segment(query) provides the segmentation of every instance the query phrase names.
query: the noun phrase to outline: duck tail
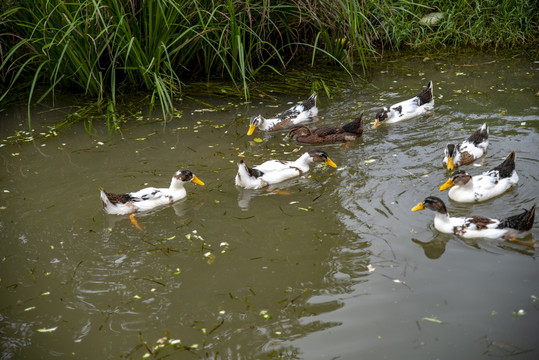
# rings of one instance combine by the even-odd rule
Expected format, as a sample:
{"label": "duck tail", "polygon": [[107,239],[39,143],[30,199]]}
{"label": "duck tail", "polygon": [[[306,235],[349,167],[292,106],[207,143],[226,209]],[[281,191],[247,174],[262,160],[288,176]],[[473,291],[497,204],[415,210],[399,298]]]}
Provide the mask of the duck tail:
{"label": "duck tail", "polygon": [[484,123],[481,127],[474,132],[468,139],[468,141],[474,143],[472,144],[477,145],[484,141],[488,139],[488,124]]}
{"label": "duck tail", "polygon": [[504,178],[511,177],[513,172],[515,169],[516,154],[515,151],[512,151],[503,162],[499,165],[492,169],[499,172],[499,176],[500,178]]}
{"label": "duck tail", "polygon": [[342,129],[346,132],[357,134],[359,137],[363,132],[364,122],[363,117],[364,113],[361,113],[360,116],[353,121],[342,126]]}
{"label": "duck tail", "polygon": [[314,92],[313,93],[303,104],[304,108],[308,110],[309,109],[316,107],[317,94],[318,93]]}
{"label": "duck tail", "polygon": [[432,81],[429,81],[429,82],[425,88],[416,95],[419,99],[420,101],[420,105],[426,104],[432,101],[433,97],[433,94]]}
{"label": "duck tail", "polygon": [[486,133],[487,135],[488,133],[488,124],[485,122],[480,128],[481,131]]}
{"label": "duck tail", "polygon": [[501,220],[497,228],[509,228],[514,229],[518,231],[526,231],[530,230],[533,226],[535,214],[536,204],[535,202],[530,210],[524,210],[523,213],[512,216],[506,218]]}
{"label": "duck tail", "polygon": [[109,195],[103,188],[99,188],[100,192],[100,196],[102,205],[103,208],[112,207],[113,205],[108,196]]}

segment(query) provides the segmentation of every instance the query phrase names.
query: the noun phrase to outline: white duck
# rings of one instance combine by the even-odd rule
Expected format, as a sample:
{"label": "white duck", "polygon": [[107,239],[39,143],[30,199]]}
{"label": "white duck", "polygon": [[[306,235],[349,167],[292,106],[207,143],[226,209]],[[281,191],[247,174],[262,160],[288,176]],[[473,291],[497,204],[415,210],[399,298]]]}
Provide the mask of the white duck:
{"label": "white duck", "polygon": [[414,117],[428,113],[433,110],[434,104],[432,81],[430,81],[426,87],[415,96],[412,98],[393,105],[388,107],[384,107],[376,113],[375,124],[370,128],[375,129],[383,123],[393,123],[413,118]]}
{"label": "white duck", "polygon": [[270,118],[266,119],[260,115],[256,115],[251,118],[249,129],[246,135],[252,135],[256,127],[258,127],[264,131],[276,131],[290,128],[296,125],[310,120],[318,114],[318,109],[316,104],[317,95],[315,91],[307,100],[301,104],[296,105],[289,109]]}
{"label": "white duck", "polygon": [[278,183],[291,178],[299,176],[309,171],[311,162],[322,162],[334,168],[338,166],[330,159],[325,151],[319,150],[312,150],[305,153],[295,161],[291,161],[271,160],[264,163],[253,168],[249,168],[242,159],[238,165],[238,172],[235,179],[235,185],[248,189],[258,189],[273,184]]}
{"label": "white duck", "polygon": [[455,234],[467,238],[477,238],[477,237],[494,239],[503,238],[509,240],[513,240],[533,227],[536,204],[534,204],[530,210],[526,210],[522,213],[499,220],[481,216],[461,217],[450,217],[442,200],[436,197],[430,196],[413,208],[412,211],[428,209],[435,211],[434,225],[437,230],[444,233]]}
{"label": "white duck", "polygon": [[183,183],[192,182],[199,185],[205,184],[200,180],[189,170],[185,169],[176,172],[172,178],[169,188],[157,188],[151,187],[145,188],[136,192],[116,194],[107,192],[100,187],[100,193],[103,209],[110,214],[122,215],[151,210],[157,207],[173,203],[187,196]]}
{"label": "white duck", "polygon": [[513,150],[502,163],[489,171],[477,176],[471,176],[466,172],[462,170],[455,171],[451,176],[438,190],[442,191],[450,188],[448,195],[450,199],[459,202],[481,202],[502,194],[518,182],[519,178],[516,172],[515,167],[516,154]]}
{"label": "white duck", "polygon": [[444,150],[443,164],[446,166],[448,170],[452,170],[458,166],[468,164],[484,155],[488,146],[488,126],[485,122],[481,127],[474,132],[468,139],[457,145],[449,143]]}

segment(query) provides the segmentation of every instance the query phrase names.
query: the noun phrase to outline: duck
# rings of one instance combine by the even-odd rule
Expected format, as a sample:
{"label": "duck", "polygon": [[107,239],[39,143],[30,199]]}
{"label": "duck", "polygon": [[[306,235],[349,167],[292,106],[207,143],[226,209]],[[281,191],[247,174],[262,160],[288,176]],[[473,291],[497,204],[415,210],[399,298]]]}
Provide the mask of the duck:
{"label": "duck", "polygon": [[432,81],[429,81],[426,87],[412,98],[398,103],[388,107],[384,107],[377,112],[375,116],[375,124],[370,128],[375,129],[383,123],[394,123],[409,119],[428,113],[432,115],[431,111],[434,109],[434,102]]}
{"label": "duck", "polygon": [[304,125],[299,125],[292,128],[289,132],[289,136],[292,138],[296,137],[297,142],[309,144],[317,144],[332,143],[354,141],[355,139],[363,134],[363,127],[364,123],[363,118],[363,112],[360,116],[353,121],[342,126],[336,127],[329,127],[327,126],[321,127],[311,130]]}
{"label": "duck", "polygon": [[235,178],[235,184],[240,187],[247,189],[258,189],[290,179],[301,175],[309,171],[311,162],[322,162],[334,168],[338,167],[329,157],[325,151],[316,149],[306,152],[294,161],[271,160],[263,163],[252,168],[249,168],[242,158],[238,164],[238,172]]}
{"label": "duck", "polygon": [[451,217],[448,213],[445,204],[440,198],[433,196],[429,196],[422,202],[412,208],[412,211],[417,211],[427,209],[435,211],[434,225],[437,230],[444,233],[454,234],[466,238],[482,238],[497,239],[516,240],[515,238],[530,230],[533,227],[536,203],[529,209],[519,214],[500,219],[495,219],[482,216],[460,217]]}
{"label": "duck", "polygon": [[309,121],[318,114],[318,109],[316,104],[317,94],[315,91],[308,99],[301,104],[298,104],[285,111],[278,114],[271,118],[266,119],[260,114],[251,117],[250,122],[249,129],[247,133],[248,136],[252,135],[257,127],[261,130],[266,131],[276,131],[288,129],[295,125]]}
{"label": "duck", "polygon": [[187,193],[184,187],[184,183],[191,182],[204,187],[204,183],[199,179],[189,169],[183,169],[177,171],[172,178],[169,188],[163,188],[147,187],[136,192],[124,193],[119,194],[106,192],[103,188],[99,188],[103,209],[109,214],[120,215],[124,215],[147,211],[164,205],[171,204],[186,197]]}
{"label": "duck", "polygon": [[459,166],[471,163],[484,155],[488,146],[488,124],[484,123],[466,140],[461,143],[454,145],[456,144],[449,143],[444,150],[444,154],[443,163],[450,171]]}
{"label": "duck", "polygon": [[448,195],[450,199],[459,202],[467,203],[484,201],[504,193],[513,186],[518,183],[519,179],[518,175],[515,169],[516,154],[513,150],[501,164],[486,172],[481,175],[473,176],[469,175],[466,171],[460,170],[455,171],[450,177],[438,190],[442,191],[449,189]]}

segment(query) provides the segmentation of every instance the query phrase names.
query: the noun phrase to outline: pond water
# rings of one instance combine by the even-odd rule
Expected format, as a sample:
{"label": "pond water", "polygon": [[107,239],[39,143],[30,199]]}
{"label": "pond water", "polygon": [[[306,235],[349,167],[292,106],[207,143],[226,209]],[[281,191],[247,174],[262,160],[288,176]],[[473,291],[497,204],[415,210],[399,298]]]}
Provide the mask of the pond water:
{"label": "pond water", "polygon": [[[177,104],[182,114],[167,123],[130,120],[120,132],[109,136],[105,128],[94,123],[94,137],[87,134],[81,121],[61,131],[57,136],[19,144],[4,144],[0,149],[0,331],[2,359],[75,358],[79,359],[142,358],[150,349],[156,358],[285,359],[416,359],[506,357],[525,359],[539,358],[539,271],[536,247],[526,244],[539,239],[538,225],[519,243],[481,239],[467,240],[435,231],[431,211],[411,212],[411,208],[430,194],[443,198],[451,214],[502,217],[515,214],[535,203],[539,188],[539,129],[538,64],[522,56],[471,56],[397,59],[376,65],[365,84],[351,84],[329,98],[319,91],[319,124],[343,124],[364,111],[367,122],[364,135],[354,143],[322,146],[339,168],[315,166],[305,176],[278,185],[273,192],[240,190],[233,185],[239,159],[253,165],[271,159],[294,159],[313,147],[298,145],[280,133],[247,137],[248,118],[255,114],[272,115],[309,96],[308,86],[296,95],[277,95],[243,103],[221,98],[187,99]],[[486,121],[490,128],[490,143],[483,167],[469,165],[462,167],[475,175],[498,165],[513,149],[517,154],[518,185],[508,193],[481,204],[458,204],[437,190],[449,174],[441,165],[445,143],[464,139]],[[172,174],[179,168],[190,168],[206,185],[187,184],[188,197],[182,202],[137,217],[142,231],[135,227],[127,216],[106,215],[101,208],[98,187],[111,192],[134,191],[146,186],[168,187]],[[434,80],[435,116],[369,129],[375,113],[383,105],[399,102],[417,93],[430,80]],[[25,107],[0,112],[2,140],[27,126]],[[38,132],[62,118],[68,110],[58,103],[56,108],[36,107],[32,118]]]}

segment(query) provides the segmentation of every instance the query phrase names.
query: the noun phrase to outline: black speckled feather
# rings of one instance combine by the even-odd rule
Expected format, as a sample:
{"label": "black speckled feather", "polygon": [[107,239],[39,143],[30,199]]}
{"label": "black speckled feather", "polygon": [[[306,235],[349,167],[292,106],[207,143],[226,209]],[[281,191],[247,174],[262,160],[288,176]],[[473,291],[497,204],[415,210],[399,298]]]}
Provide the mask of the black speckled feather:
{"label": "black speckled feather", "polygon": [[257,169],[249,168],[247,165],[246,167],[248,171],[250,176],[257,178],[263,176],[264,174],[265,173]]}
{"label": "black speckled feather", "polygon": [[475,131],[467,140],[472,143],[476,146],[485,140],[488,139],[488,124],[484,129],[480,128]]}
{"label": "black speckled feather", "polygon": [[504,161],[504,162],[497,166],[492,169],[491,171],[498,171],[500,180],[502,178],[506,178],[511,177],[514,170],[515,170],[515,166],[516,154],[513,150]]}
{"label": "black speckled feather", "polygon": [[131,201],[135,201],[137,200],[130,195],[125,193],[123,194],[108,193],[103,189],[104,192],[109,200],[112,204],[119,204],[117,203],[123,204],[127,203]]}
{"label": "black speckled feather", "polygon": [[416,95],[419,99],[420,100],[419,104],[420,106],[427,103],[431,102],[433,97],[432,87],[430,81],[429,84],[421,91]]}
{"label": "black speckled feather", "polygon": [[477,230],[482,230],[487,229],[488,225],[493,223],[495,222],[491,219],[487,217],[481,216],[476,216],[474,215],[467,219],[468,220],[466,226],[472,223],[477,226]]}
{"label": "black speckled feather", "polygon": [[508,217],[504,219],[500,220],[500,224],[498,226],[499,229],[508,228],[514,229],[520,231],[527,231],[531,229],[533,225],[534,221],[535,212],[536,204],[529,210],[524,210],[523,213]]}

